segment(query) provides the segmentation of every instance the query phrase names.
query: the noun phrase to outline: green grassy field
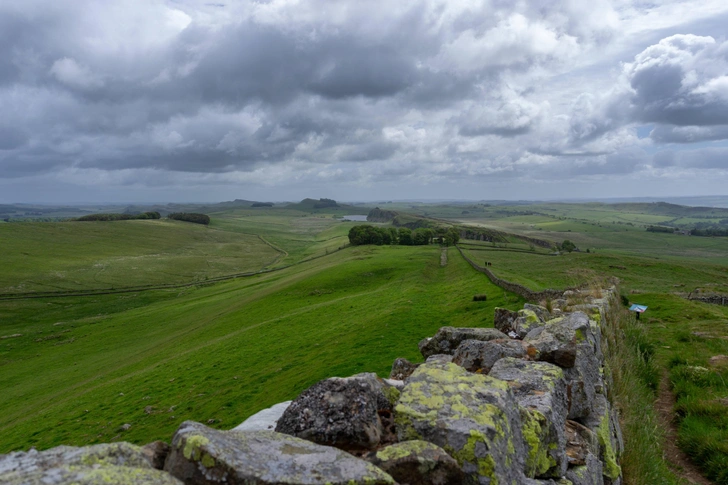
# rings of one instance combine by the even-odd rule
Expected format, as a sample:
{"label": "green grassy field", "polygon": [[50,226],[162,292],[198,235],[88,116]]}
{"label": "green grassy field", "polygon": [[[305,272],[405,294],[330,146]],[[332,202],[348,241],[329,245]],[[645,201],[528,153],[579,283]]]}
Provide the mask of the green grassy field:
{"label": "green grassy field", "polygon": [[4,224],[0,229],[3,252],[3,270],[0,274],[0,293],[14,293],[40,291],[60,291],[183,283],[229,274],[256,271],[275,263],[283,256],[255,235],[233,233],[195,224],[166,220],[134,220],[110,222],[60,222]]}
{"label": "green grassy field", "polygon": [[[444,325],[491,326],[495,305],[518,309],[524,301],[494,286],[450,248],[448,266],[440,267],[440,247],[347,247],[349,229],[358,223],[340,220],[345,213],[366,213],[366,208],[316,209],[310,204],[261,208],[222,205],[210,211],[210,227],[164,220],[81,223],[16,223],[0,225],[0,236],[7,258],[0,280],[0,293],[56,290],[101,289],[197,282],[197,286],[92,296],[0,301],[0,338],[0,362],[0,451],[123,440],[139,443],[168,438],[183,419],[194,419],[222,429],[233,427],[253,412],[291,397],[321,378],[372,370],[385,377],[395,357],[421,360],[416,343]],[[678,399],[679,443],[719,484],[728,483],[722,471],[728,469],[728,411],[725,367],[711,367],[709,357],[728,353],[728,308],[685,300],[696,289],[728,295],[728,240],[646,232],[645,226],[681,217],[699,220],[708,214],[661,205],[545,204],[530,206],[452,206],[392,204],[395,209],[553,242],[573,241],[582,251],[551,257],[552,251],[509,236],[508,243],[461,241],[464,252],[476,262],[490,261],[497,276],[536,289],[602,285],[617,276],[626,299],[650,306],[644,317],[611,337],[621,352],[614,363],[628,444],[625,467],[629,483],[677,483],[662,458],[659,427],[651,407],[661,378],[666,375]],[[208,278],[264,269],[277,270],[209,285]],[[472,302],[473,294],[487,293],[488,302]]]}
{"label": "green grassy field", "polygon": [[[439,247],[412,247],[352,248],[277,272],[192,290],[151,292],[135,295],[0,303],[3,334],[22,333],[22,337],[3,340],[0,346],[0,389],[0,451],[65,444],[80,444],[122,439],[138,443],[168,438],[183,419],[194,419],[228,429],[263,407],[292,397],[321,378],[372,370],[386,376],[394,358],[401,356],[420,361],[416,343],[444,325],[490,326],[495,306],[519,307],[524,302],[494,286],[457,256],[441,268]],[[471,302],[475,293],[489,294],[488,302]],[[118,431],[124,422],[133,425],[127,432]]]}

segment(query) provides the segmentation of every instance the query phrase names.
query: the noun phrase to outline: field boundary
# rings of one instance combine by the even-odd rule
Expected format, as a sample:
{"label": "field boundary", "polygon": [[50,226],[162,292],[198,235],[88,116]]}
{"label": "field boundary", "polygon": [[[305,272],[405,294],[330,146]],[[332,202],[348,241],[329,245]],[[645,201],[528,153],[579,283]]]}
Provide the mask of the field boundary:
{"label": "field boundary", "polygon": [[93,296],[129,293],[144,291],[185,288],[197,286],[204,286],[233,279],[249,277],[283,270],[301,264],[334,254],[350,246],[348,244],[338,248],[316,256],[312,256],[306,259],[275,268],[262,269],[257,271],[232,274],[211,278],[204,280],[185,283],[158,285],[145,285],[117,288],[94,289],[84,290],[63,290],[48,292],[10,293],[0,293],[0,301],[4,301],[49,298]]}
{"label": "field boundary", "polygon": [[575,288],[569,288],[562,290],[547,289],[542,291],[536,292],[522,285],[505,280],[498,277],[488,268],[480,266],[467,256],[464,253],[460,246],[455,245],[463,258],[476,270],[486,275],[492,283],[506,290],[517,294],[528,301],[533,301],[537,302],[546,299],[555,299],[560,297],[567,290],[572,290]]}

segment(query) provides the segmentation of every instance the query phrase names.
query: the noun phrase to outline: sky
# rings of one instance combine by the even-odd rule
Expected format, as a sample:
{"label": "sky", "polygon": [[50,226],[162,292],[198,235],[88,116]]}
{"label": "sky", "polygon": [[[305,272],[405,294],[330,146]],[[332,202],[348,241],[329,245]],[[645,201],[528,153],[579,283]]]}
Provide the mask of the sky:
{"label": "sky", "polygon": [[724,0],[564,0],[307,0],[208,1],[186,0],[3,0],[0,4],[0,203],[76,203],[209,202],[237,199],[276,201],[326,197],[339,200],[454,199],[488,200],[703,195],[728,195],[728,3]]}

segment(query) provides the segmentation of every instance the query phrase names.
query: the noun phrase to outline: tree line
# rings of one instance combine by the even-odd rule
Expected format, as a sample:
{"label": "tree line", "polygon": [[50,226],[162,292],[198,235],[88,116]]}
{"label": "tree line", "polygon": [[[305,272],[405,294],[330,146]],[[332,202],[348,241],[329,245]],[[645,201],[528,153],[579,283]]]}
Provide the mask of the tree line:
{"label": "tree line", "polygon": [[433,242],[440,242],[448,246],[456,244],[460,238],[459,232],[454,228],[438,228],[434,229],[426,228],[422,228],[413,230],[403,227],[398,228],[392,227],[377,227],[369,225],[358,225],[351,228],[348,235],[350,243],[355,246],[372,244],[377,245],[403,245],[407,246],[418,245],[427,245]]}
{"label": "tree line", "polygon": [[78,221],[108,221],[131,220],[154,219],[160,219],[160,213],[155,211],[151,211],[138,214],[107,213],[91,214],[83,216],[71,220]]}

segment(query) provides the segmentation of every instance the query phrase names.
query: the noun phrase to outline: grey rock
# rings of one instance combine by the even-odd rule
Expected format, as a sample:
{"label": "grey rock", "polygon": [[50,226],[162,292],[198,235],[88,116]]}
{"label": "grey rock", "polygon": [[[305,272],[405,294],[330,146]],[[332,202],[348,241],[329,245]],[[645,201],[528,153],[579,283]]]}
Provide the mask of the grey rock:
{"label": "grey rock", "polygon": [[566,478],[570,480],[575,485],[604,485],[603,469],[601,461],[597,457],[592,454],[588,454],[585,460],[585,465],[570,467],[566,473]]}
{"label": "grey rock", "polygon": [[170,450],[170,447],[168,443],[161,441],[155,441],[142,447],[141,450],[153,468],[161,470],[163,469],[166,458]]}
{"label": "grey rock", "polygon": [[[590,412],[596,396],[599,392],[605,390],[602,375],[603,357],[601,349],[601,334],[599,326],[582,312],[574,312],[559,319],[558,326],[572,329],[576,337],[576,354],[573,367],[565,370],[565,374],[570,401],[568,419],[584,419]],[[547,327],[551,326],[550,322]]]}
{"label": "grey rock", "polygon": [[493,365],[500,359],[506,357],[524,358],[527,354],[526,346],[521,341],[509,340],[493,340],[489,341],[467,340],[463,341],[456,350],[453,356],[452,362],[462,367],[471,372],[489,373]]}
{"label": "grey rock", "polygon": [[96,465],[92,466],[61,466],[24,474],[9,474],[0,476],[2,485],[135,485],[183,485],[181,481],[160,470],[108,465]]}
{"label": "grey rock", "polygon": [[527,478],[523,484],[524,485],[574,485],[571,481],[565,478],[557,479],[559,480],[549,479],[542,480],[538,479],[533,479]]}
{"label": "grey rock", "polygon": [[366,451],[394,441],[394,433],[392,419],[393,404],[399,396],[399,391],[386,385],[374,374],[361,374],[347,378],[332,378],[321,381],[307,389],[290,404],[278,421],[275,431],[299,437],[319,444],[334,446],[349,451]]}
{"label": "grey rock", "polygon": [[595,455],[599,455],[599,443],[596,435],[588,428],[575,421],[567,420],[565,429],[566,441],[566,453],[569,466],[579,466],[586,465],[586,459],[589,454]]}
{"label": "grey rock", "polygon": [[421,364],[415,364],[404,358],[396,358],[392,366],[392,369],[390,373],[390,379],[400,380],[403,381],[412,374],[413,371]]}
{"label": "grey rock", "polygon": [[144,468],[151,469],[152,465],[140,447],[124,442],[101,444],[84,447],[60,446],[40,452],[34,449],[27,452],[15,452],[0,456],[0,477],[10,473],[22,473],[39,471],[62,466],[91,466],[99,464],[113,466],[123,466],[135,468]]}
{"label": "grey rock", "polygon": [[576,352],[577,336],[575,331],[568,325],[564,323],[564,318],[549,322],[545,327],[538,327],[529,332],[523,339],[536,350],[535,358],[538,360],[552,363],[565,368],[573,367],[576,359]]}
{"label": "grey rock", "polygon": [[435,354],[430,356],[426,359],[426,363],[430,364],[431,363],[448,363],[452,362],[453,356],[454,355],[446,354]]}
{"label": "grey rock", "polygon": [[433,443],[445,449],[457,461],[472,483],[490,484],[492,478],[497,477],[498,483],[521,483],[525,477],[523,473],[525,449],[522,436],[519,408],[507,383],[485,375],[471,373],[453,363],[426,363],[419,367],[409,378],[395,409],[395,420],[400,441],[419,439]]}
{"label": "grey rock", "polygon": [[523,309],[518,311],[518,316],[513,323],[514,328],[513,332],[518,339],[523,339],[530,332],[537,328],[544,326],[544,320],[534,311],[527,309]]}
{"label": "grey rock", "polygon": [[567,412],[568,401],[563,370],[557,366],[546,362],[535,362],[512,358],[502,358],[493,367],[489,376],[508,382],[517,402],[522,408],[521,420],[523,425],[524,444],[528,452],[525,471],[526,476],[544,478],[559,478],[564,475],[567,465],[565,450],[566,441],[565,430],[565,419]]}
{"label": "grey rock", "polygon": [[537,315],[541,322],[545,322],[551,319],[551,315],[547,308],[542,306],[529,303],[524,303],[524,309],[532,311]]}
{"label": "grey rock", "polygon": [[232,429],[238,431],[274,430],[275,430],[278,421],[293,401],[286,401],[274,405],[258,412],[248,418],[239,425]]}
{"label": "grey rock", "polygon": [[232,485],[274,485],[318,485],[326,483],[333,485],[375,485],[394,484],[394,480],[387,474],[373,465],[336,448],[318,445],[298,438],[270,431],[220,431],[209,428],[199,423],[188,421],[182,424],[175,434],[172,443],[172,448],[164,469],[188,485],[209,484],[222,482]]}
{"label": "grey rock", "polygon": [[596,435],[599,443],[599,458],[603,466],[603,473],[605,480],[611,483],[617,480],[621,477],[621,468],[619,465],[621,432],[616,414],[612,410],[607,398],[601,394],[597,394],[590,413],[582,422],[587,427]]}
{"label": "grey rock", "polygon": [[3,484],[14,485],[29,485],[33,484],[56,485],[76,484],[91,485],[112,483],[150,485],[178,485],[179,482],[166,474],[152,468],[150,460],[141,447],[124,442],[81,447],[61,446],[40,452],[33,449],[27,452],[15,452],[0,456],[0,476]]}
{"label": "grey rock", "polygon": [[506,334],[510,332],[515,332],[515,328],[514,323],[518,317],[518,313],[504,308],[495,307],[494,324],[494,328]]}
{"label": "grey rock", "polygon": [[429,442],[418,440],[413,440],[394,444],[367,455],[366,459],[386,472],[400,485],[461,485],[465,480],[465,476],[456,461],[441,448]]}
{"label": "grey rock", "polygon": [[438,331],[432,338],[421,341],[419,345],[420,352],[426,359],[432,355],[439,354],[448,354],[452,355],[460,343],[465,340],[480,340],[485,341],[499,339],[508,339],[507,335],[493,328],[465,328],[441,327]]}

